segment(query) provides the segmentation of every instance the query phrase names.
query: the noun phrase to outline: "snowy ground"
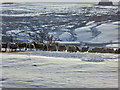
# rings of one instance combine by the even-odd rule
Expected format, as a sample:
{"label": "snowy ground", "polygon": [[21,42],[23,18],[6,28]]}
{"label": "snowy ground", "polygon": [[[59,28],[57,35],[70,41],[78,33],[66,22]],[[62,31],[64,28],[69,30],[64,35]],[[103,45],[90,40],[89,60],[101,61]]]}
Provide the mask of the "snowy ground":
{"label": "snowy ground", "polygon": [[5,53],[1,54],[3,59],[2,63],[3,67],[2,69],[3,71],[3,86],[1,87],[20,88],[67,88],[117,88],[118,86],[118,55],[116,54],[109,54],[83,53],[74,53],[62,52],[36,51],[29,51],[25,52],[9,53]]}
{"label": "snowy ground", "polygon": [[[45,33],[45,36],[49,35],[53,35],[53,37],[66,42],[72,41],[73,42],[79,42],[84,45],[85,44],[91,44],[91,47],[100,46],[108,47],[113,48],[118,48],[118,25],[120,25],[120,21],[117,15],[118,10],[118,6],[99,6],[94,4],[62,3],[29,3],[16,3],[9,5],[2,5],[2,14],[0,14],[3,20],[1,30],[2,28],[2,36],[7,36],[11,35],[15,38],[13,39],[24,42],[31,42],[38,33],[39,35],[41,31]],[[2,63],[0,63],[0,68],[2,65],[2,73],[3,77],[0,81],[4,85],[1,87],[22,88],[79,88],[118,88],[118,55],[116,54],[98,53],[100,54],[94,53],[82,53],[78,52],[76,53],[60,52],[38,51],[25,51],[27,52],[5,53],[0,53],[2,56]]]}

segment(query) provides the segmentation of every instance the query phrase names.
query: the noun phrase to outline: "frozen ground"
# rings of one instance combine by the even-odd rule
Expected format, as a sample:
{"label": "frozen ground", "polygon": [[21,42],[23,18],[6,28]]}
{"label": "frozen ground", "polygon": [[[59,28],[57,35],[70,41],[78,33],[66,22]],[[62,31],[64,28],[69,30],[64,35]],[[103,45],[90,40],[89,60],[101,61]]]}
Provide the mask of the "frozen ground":
{"label": "frozen ground", "polygon": [[[94,4],[86,3],[46,3],[15,3],[10,5],[2,5],[2,13],[1,15],[3,20],[1,30],[2,28],[2,36],[13,36],[14,40],[26,42],[30,42],[35,39],[34,37],[42,32],[46,35],[44,36],[51,35],[58,40],[66,41],[79,42],[84,45],[84,43],[90,44],[94,46],[104,44],[104,47],[118,48],[118,31],[119,19],[117,15],[118,10],[118,6],[99,6]],[[29,51],[24,52],[6,53],[0,54],[2,57],[2,62],[1,67],[3,64],[2,70],[3,68],[3,74],[2,72],[3,77],[0,81],[4,85],[1,87],[33,88],[73,88],[117,88],[118,86],[118,54],[107,54],[101,53],[103,54],[91,53],[75,53],[61,52]]]}
{"label": "frozen ground", "polygon": [[58,52],[52,52],[46,51],[48,52],[38,51],[26,51],[28,52],[24,52],[10,53],[9,54],[5,53],[2,54],[3,62],[2,60],[3,69],[2,67],[3,72],[3,76],[2,81],[3,79],[3,86],[1,87],[20,88],[67,88],[117,88],[118,86],[118,55],[116,54],[109,54],[83,53],[78,53]]}

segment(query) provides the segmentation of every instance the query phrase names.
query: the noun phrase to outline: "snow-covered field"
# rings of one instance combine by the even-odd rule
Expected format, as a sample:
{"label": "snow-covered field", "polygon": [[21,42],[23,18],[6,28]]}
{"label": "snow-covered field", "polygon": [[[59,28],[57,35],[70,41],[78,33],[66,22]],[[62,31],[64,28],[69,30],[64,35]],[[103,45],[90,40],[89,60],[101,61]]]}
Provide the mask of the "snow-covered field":
{"label": "snow-covered field", "polygon": [[[59,44],[66,43],[79,43],[83,46],[87,45],[91,48],[98,46],[103,47],[101,46],[112,48],[118,48],[118,44],[120,44],[119,40],[120,38],[118,34],[118,25],[120,25],[120,21],[117,15],[118,10],[118,6],[99,6],[94,3],[42,3],[36,2],[28,3],[20,3],[6,4],[0,5],[0,8],[2,8],[2,12],[0,16],[2,16],[2,36],[7,37],[12,36],[14,41],[27,42],[31,42],[36,39],[36,36],[42,33],[45,37],[45,41],[49,35],[53,35],[54,40],[63,41]],[[84,52],[86,53],[78,52],[76,53],[62,52],[38,51],[32,50],[17,52],[7,53],[0,53],[2,57],[2,65],[0,62],[0,67],[2,67],[2,78],[0,78],[0,83],[4,83],[0,87],[13,88],[53,88],[118,88],[118,54],[98,53],[90,53]]]}
{"label": "snow-covered field", "polygon": [[1,83],[2,81],[3,85],[2,87],[13,88],[38,88],[117,88],[118,86],[118,55],[116,54],[109,54],[83,53],[72,53],[64,52],[36,51],[26,51],[28,52],[7,53],[3,53],[2,56],[3,61],[2,62],[3,67],[2,68],[2,73],[3,77]]}

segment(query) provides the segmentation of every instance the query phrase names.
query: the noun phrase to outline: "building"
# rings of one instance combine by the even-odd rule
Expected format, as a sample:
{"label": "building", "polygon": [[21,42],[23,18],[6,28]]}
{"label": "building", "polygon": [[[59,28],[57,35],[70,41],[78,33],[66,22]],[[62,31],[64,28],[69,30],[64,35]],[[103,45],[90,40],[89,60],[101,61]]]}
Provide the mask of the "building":
{"label": "building", "polygon": [[98,4],[98,5],[107,6],[113,6],[113,2],[108,0],[101,0]]}

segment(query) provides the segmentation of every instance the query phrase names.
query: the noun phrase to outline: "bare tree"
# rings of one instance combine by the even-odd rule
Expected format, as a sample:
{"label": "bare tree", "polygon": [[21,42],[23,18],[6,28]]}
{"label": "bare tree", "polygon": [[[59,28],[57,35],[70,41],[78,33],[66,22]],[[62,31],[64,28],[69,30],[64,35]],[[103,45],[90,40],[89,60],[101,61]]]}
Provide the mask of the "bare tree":
{"label": "bare tree", "polygon": [[13,41],[13,37],[14,36],[10,35],[10,42],[13,42],[14,40]]}
{"label": "bare tree", "polygon": [[53,35],[48,35],[47,39],[48,37],[48,43],[51,44],[53,43]]}
{"label": "bare tree", "polygon": [[14,37],[10,34],[6,36],[7,40],[7,42],[14,42]]}
{"label": "bare tree", "polygon": [[29,34],[30,38],[34,41],[38,43],[43,43],[45,39],[45,35],[46,36],[44,32],[42,31],[38,32],[40,33],[35,33],[35,35],[33,36]]}

